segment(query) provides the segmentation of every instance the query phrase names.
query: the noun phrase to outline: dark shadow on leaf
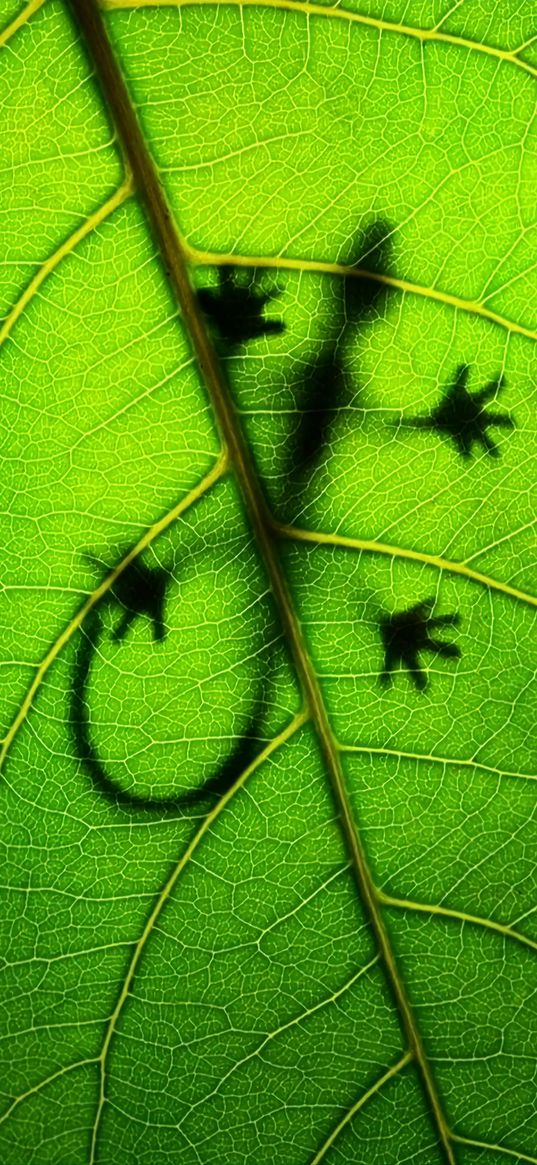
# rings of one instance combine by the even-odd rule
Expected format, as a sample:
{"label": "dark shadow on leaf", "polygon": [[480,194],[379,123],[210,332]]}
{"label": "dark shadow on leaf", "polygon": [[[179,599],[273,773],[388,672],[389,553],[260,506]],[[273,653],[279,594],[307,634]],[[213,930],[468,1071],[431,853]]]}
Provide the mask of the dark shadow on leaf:
{"label": "dark shadow on leaf", "polygon": [[331,332],[337,338],[323,344],[318,354],[306,370],[299,393],[299,420],[291,441],[289,473],[290,480],[295,483],[294,494],[303,489],[308,482],[313,471],[330,445],[337,416],[352,402],[355,409],[360,386],[353,384],[347,366],[348,347],[363,327],[380,314],[382,304],[389,289],[382,281],[368,277],[364,270],[381,275],[388,273],[390,226],[380,219],[367,229],[346,265],[356,269],[356,274],[350,274],[342,279]]}
{"label": "dark shadow on leaf", "polygon": [[430,634],[437,628],[457,626],[461,620],[457,612],[442,616],[432,616],[435,600],[431,598],[420,602],[401,612],[380,618],[380,631],[384,649],[384,666],[380,676],[380,682],[385,687],[391,685],[393,671],[401,666],[407,669],[416,689],[424,692],[427,686],[427,675],[418,658],[423,651],[432,652],[446,658],[460,658],[461,652],[457,645],[443,642]]}
{"label": "dark shadow on leaf", "polygon": [[347,397],[344,371],[339,361],[335,347],[322,352],[317,360],[307,370],[304,377],[302,393],[304,401],[296,434],[292,461],[295,469],[301,474],[319,460],[322,450],[329,445],[332,426]]}
{"label": "dark shadow on leaf", "polygon": [[165,638],[164,605],[167,586],[171,579],[170,573],[164,568],[150,568],[141,559],[137,559],[119,576],[112,589],[112,595],[124,610],[123,617],[115,629],[112,638],[118,642],[124,639],[133,621],[139,616],[146,616],[152,623],[154,640],[158,642]]}
{"label": "dark shadow on leaf", "polygon": [[[228,756],[223,758],[216,771],[200,787],[171,796],[149,797],[121,788],[108,773],[92,740],[89,686],[93,661],[98,653],[104,629],[101,611],[97,606],[88,615],[80,635],[73,666],[69,716],[72,737],[77,755],[95,790],[115,808],[133,812],[175,813],[180,812],[189,815],[189,810],[198,808],[208,811],[213,803],[227,791],[261,751],[260,739],[266,714],[271,668],[269,659],[265,675],[259,676],[250,717],[244,731],[234,744]],[[125,607],[125,614],[111,636],[114,641],[122,640],[136,615],[147,616],[153,622],[153,637],[156,642],[161,642],[165,634],[163,611],[165,588],[171,576],[165,569],[151,570],[140,562],[135,562],[119,578],[109,595]]]}
{"label": "dark shadow on leaf", "polygon": [[354,326],[359,327],[379,314],[383,303],[390,289],[382,280],[368,277],[363,271],[381,277],[389,274],[391,251],[390,238],[392,229],[386,221],[379,219],[367,228],[358,248],[354,248],[354,254],[346,261],[346,265],[356,269],[356,275],[350,275],[344,279],[344,309],[347,328]]}
{"label": "dark shadow on leaf", "polygon": [[486,384],[484,388],[475,393],[470,393],[466,386],[470,370],[470,365],[461,365],[457,370],[454,381],[449,385],[441,401],[428,416],[403,419],[401,424],[432,431],[452,441],[456,450],[464,460],[471,460],[474,445],[480,445],[483,450],[493,458],[499,458],[501,453],[487,431],[490,427],[502,428],[511,431],[516,425],[510,415],[490,411],[485,406],[491,400],[505,387],[505,381],[502,375]]}
{"label": "dark shadow on leaf", "polygon": [[282,334],[285,324],[279,319],[265,318],[265,309],[273,298],[281,294],[280,288],[262,288],[257,268],[240,270],[231,265],[220,265],[218,269],[218,287],[201,288],[198,292],[198,300],[210,324],[216,331],[222,353],[232,354],[235,348],[251,340],[264,336]]}

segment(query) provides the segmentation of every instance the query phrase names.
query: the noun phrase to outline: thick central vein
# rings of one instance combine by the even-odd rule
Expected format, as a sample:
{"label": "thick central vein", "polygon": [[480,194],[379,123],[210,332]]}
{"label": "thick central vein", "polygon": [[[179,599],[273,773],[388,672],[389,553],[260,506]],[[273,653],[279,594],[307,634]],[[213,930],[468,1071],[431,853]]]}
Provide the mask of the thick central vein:
{"label": "thick central vein", "polygon": [[202,313],[189,279],[185,254],[151,156],[140,127],[123,77],[112,50],[96,0],[71,0],[72,9],[93,60],[105,99],[113,116],[118,134],[137,188],[142,198],[167,275],[180,307],[210,395],[221,432],[265,567],[320,745],[360,894],[377,940],[393,995],[408,1042],[418,1065],[436,1126],[445,1161],[455,1165],[454,1151],[433,1076],[403,982],[400,976],[358,830],[354,821],[345,785],[339,752],[332,733],[321,692],[294,609],[281,563],[271,521],[215,351],[208,336]]}

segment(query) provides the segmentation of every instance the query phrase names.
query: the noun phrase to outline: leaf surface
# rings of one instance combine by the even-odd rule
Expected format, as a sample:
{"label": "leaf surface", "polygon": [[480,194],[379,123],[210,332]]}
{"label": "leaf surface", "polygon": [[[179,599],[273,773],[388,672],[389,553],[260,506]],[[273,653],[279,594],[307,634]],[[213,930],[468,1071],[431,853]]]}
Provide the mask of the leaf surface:
{"label": "leaf surface", "polygon": [[4,263],[1,268],[2,492],[2,992],[0,1154],[3,1165],[428,1165],[498,1165],[536,1161],[535,680],[535,75],[534,14],[515,0],[320,3],[108,0],[88,33],[82,14],[95,4],[1,0],[0,65]]}

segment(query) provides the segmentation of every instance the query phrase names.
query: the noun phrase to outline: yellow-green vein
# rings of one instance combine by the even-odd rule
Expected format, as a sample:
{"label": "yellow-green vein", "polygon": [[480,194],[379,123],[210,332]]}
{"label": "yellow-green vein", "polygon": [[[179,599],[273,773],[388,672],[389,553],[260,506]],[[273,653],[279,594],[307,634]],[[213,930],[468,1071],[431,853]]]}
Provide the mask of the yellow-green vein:
{"label": "yellow-green vein", "polygon": [[408,1051],[391,1067],[363,1094],[359,1098],[344,1115],[334,1128],[311,1160],[310,1165],[319,1165],[337,1138],[346,1126],[373,1096],[381,1090],[383,1086],[396,1076],[401,1070],[405,1068],[412,1059],[412,1052]]}
{"label": "yellow-green vein", "polygon": [[338,747],[342,753],[370,755],[423,762],[446,766],[471,768],[493,776],[504,778],[512,778],[524,780],[537,780],[537,774],[523,773],[499,769],[471,759],[439,756],[432,754],[424,754],[384,747],[376,747],[365,745],[354,745],[338,742]]}
{"label": "yellow-green vein", "polygon": [[378,890],[379,899],[383,905],[400,909],[404,909],[415,912],[429,914],[470,924],[487,929],[506,938],[511,939],[537,952],[537,942],[508,925],[502,924],[486,918],[468,913],[464,911],[449,908],[436,904],[423,903],[408,899],[399,899]]}
{"label": "yellow-green vein", "polygon": [[188,1120],[194,1110],[216,1096],[223,1085],[236,1071],[261,1054],[266,1047],[277,1037],[299,1025],[311,1016],[322,1010],[330,1004],[336,1002],[379,962],[380,955],[376,954],[370,961],[349,977],[343,985],[318,1002],[279,1026],[267,1034],[254,1049],[232,1065],[220,1078],[211,1091],[202,1096],[190,1106],[183,1119],[177,1126],[180,1131],[184,1120]]}
{"label": "yellow-green vein", "polygon": [[224,475],[228,465],[227,454],[224,450],[213,467],[194,488],[160,519],[148,528],[136,544],[88,597],[49,649],[43,660],[37,666],[36,673],[2,743],[0,750],[0,771],[13,741],[30,710],[37,692],[50,668],[73,635],[81,626],[89,613],[112,587],[119,577],[136,558],[165,530],[175,521]]}
{"label": "yellow-green vein", "polygon": [[91,1065],[97,1065],[99,1061],[97,1057],[93,1057],[75,1062],[65,1066],[40,1081],[25,1092],[14,1098],[10,1105],[0,1116],[0,1124],[7,1120],[16,1108],[27,1099],[39,1093],[56,1080],[79,1068]]}
{"label": "yellow-green vein", "polygon": [[270,742],[241,774],[206,817],[172,871],[160,892],[150,912],[141,935],[135,945],[118,997],[114,1010],[110,1018],[98,1060],[101,1066],[101,1074],[98,1103],[93,1127],[89,1165],[95,1165],[97,1141],[103,1111],[106,1099],[106,1073],[108,1054],[120,1015],[126,1002],[145,947],[156,923],[170,897],[181,874],[205,835],[230,801],[249,778],[275,750],[287,741],[308,719],[308,713],[304,711],[294,717],[292,721]]}
{"label": "yellow-green vein", "polygon": [[402,292],[433,300],[461,311],[475,315],[512,333],[520,334],[530,339],[537,340],[537,332],[488,309],[483,303],[466,299],[437,289],[431,288],[389,275],[358,267],[351,267],[340,264],[313,260],[288,258],[283,255],[274,256],[260,255],[245,255],[215,252],[199,249],[185,243],[185,250],[191,262],[201,265],[227,265],[247,267],[271,268],[367,279]]}
{"label": "yellow-green vein", "polygon": [[529,1165],[537,1165],[537,1158],[529,1155],[521,1151],[508,1148],[496,1143],[490,1143],[477,1140],[460,1135],[452,1134],[452,1139],[459,1144],[481,1149],[490,1152],[496,1152],[504,1154],[516,1159],[519,1162],[525,1162]]}
{"label": "yellow-green vein", "polygon": [[321,546],[331,546],[359,552],[378,554],[394,558],[400,558],[418,562],[446,572],[460,575],[471,581],[531,605],[537,608],[537,597],[492,577],[472,569],[463,562],[459,562],[407,548],[375,541],[303,529],[273,522],[275,532],[289,540],[308,543]]}
{"label": "yellow-green vein", "polygon": [[132,193],[132,180],[129,176],[106,202],[86,219],[56,250],[39,268],[7,315],[0,329],[0,348],[10,334],[14,326],[43,283],[65,257],[74,251],[78,244],[94,230],[126,200]]}
{"label": "yellow-green vein", "polygon": [[30,0],[21,10],[17,15],[0,33],[0,48],[4,46],[9,40],[31,17],[40,7],[44,4],[45,0]]}
{"label": "yellow-green vein", "polygon": [[368,27],[380,32],[392,33],[417,40],[422,44],[429,43],[446,44],[485,54],[499,60],[513,64],[532,76],[537,76],[537,69],[517,55],[525,46],[516,51],[503,50],[487,44],[453,34],[440,32],[437,28],[427,29],[390,21],[356,12],[337,5],[324,5],[311,3],[306,0],[101,0],[102,7],[106,9],[185,7],[195,7],[220,5],[246,7],[265,7],[301,13],[306,16],[319,16],[326,19],[335,19]]}

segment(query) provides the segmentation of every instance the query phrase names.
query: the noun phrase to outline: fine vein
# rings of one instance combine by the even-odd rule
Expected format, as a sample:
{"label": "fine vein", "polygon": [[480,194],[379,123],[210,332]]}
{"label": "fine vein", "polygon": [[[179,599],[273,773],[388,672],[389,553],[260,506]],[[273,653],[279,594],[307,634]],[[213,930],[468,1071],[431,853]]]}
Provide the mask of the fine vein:
{"label": "fine vein", "polygon": [[496,1143],[490,1143],[470,1138],[460,1135],[452,1134],[453,1140],[458,1143],[491,1152],[501,1153],[516,1159],[517,1162],[526,1162],[530,1165],[537,1165],[537,1157],[531,1156],[521,1151],[511,1149]]}
{"label": "fine vein", "polygon": [[412,1052],[408,1051],[391,1067],[353,1104],[336,1125],[312,1159],[309,1165],[318,1165],[325,1157],[327,1153],[345,1127],[373,1096],[378,1092],[412,1060]]}
{"label": "fine vein", "polygon": [[341,264],[313,260],[289,258],[283,255],[270,256],[266,255],[241,255],[232,253],[226,254],[201,250],[185,244],[185,253],[192,262],[201,265],[229,265],[238,267],[292,270],[370,280],[402,292],[433,300],[470,314],[478,316],[512,333],[520,334],[530,339],[537,340],[537,331],[520,324],[489,309],[480,301],[469,300],[435,288],[418,284],[386,274],[359,267],[351,267]]}
{"label": "fine vein", "polygon": [[437,765],[470,768],[497,777],[533,781],[537,780],[537,774],[525,773],[502,769],[479,762],[473,759],[441,756],[433,754],[420,753],[386,747],[363,745],[348,744],[338,741],[338,747],[342,753],[369,755],[394,758],[398,760],[409,760],[430,763]]}
{"label": "fine vein", "polygon": [[234,411],[216,353],[209,338],[201,309],[188,275],[187,258],[134,110],[126,84],[111,47],[96,0],[71,0],[72,9],[93,61],[103,94],[115,121],[117,132],[144,204],[165,269],[186,323],[214,408],[216,416],[258,545],[290,647],[323,755],[358,887],[382,955],[388,979],[407,1039],[417,1062],[446,1163],[455,1165],[455,1156],[433,1076],[396,962],[360,837],[354,821],[345,786],[340,756],[333,738],[321,692],[290,597],[261,488],[251,464],[240,426]]}
{"label": "fine vein", "polygon": [[484,917],[471,914],[464,911],[445,907],[438,904],[431,904],[393,897],[379,890],[378,893],[379,899],[383,905],[422,913],[431,914],[455,920],[485,928],[537,951],[537,942],[509,926]]}
{"label": "fine vein", "polygon": [[92,1057],[71,1063],[50,1074],[31,1087],[25,1092],[14,1098],[10,1105],[0,1116],[0,1124],[7,1120],[16,1108],[27,1099],[38,1094],[56,1080],[77,1069],[88,1066],[98,1064],[98,1058]]}
{"label": "fine vein", "polygon": [[0,33],[0,48],[4,46],[9,40],[31,17],[43,4],[45,0],[30,0],[16,16]]}
{"label": "fine vein", "polygon": [[39,268],[7,315],[0,330],[0,347],[8,337],[16,323],[43,283],[65,257],[73,251],[81,241],[85,238],[124,202],[132,192],[132,179],[128,177],[106,202],[86,219],[55,251]]}
{"label": "fine vein", "polygon": [[310,3],[306,0],[101,0],[102,6],[107,9],[141,8],[150,7],[196,7],[219,4],[234,5],[242,7],[268,7],[331,19],[341,20],[366,26],[381,32],[394,33],[426,43],[442,43],[483,53],[499,60],[512,63],[532,76],[537,76],[537,69],[518,55],[526,46],[522,45],[515,51],[503,50],[487,44],[453,34],[440,32],[437,28],[425,29],[415,26],[393,22],[359,13],[336,5]]}
{"label": "fine vein", "polygon": [[107,1027],[99,1058],[101,1071],[99,1098],[93,1126],[89,1165],[94,1165],[96,1158],[97,1142],[106,1096],[107,1061],[111,1043],[116,1030],[119,1018],[131,990],[135,974],[148,940],[181,874],[205,835],[230,801],[248,779],[276,749],[286,742],[308,719],[307,713],[303,711],[295,716],[285,729],[276,736],[258,755],[254,760],[240,775],[205,818],[166,881],[151,910],[141,935],[135,945],[124,980],[121,986],[117,1001]]}
{"label": "fine vein", "polygon": [[277,533],[289,540],[339,547],[360,552],[381,554],[394,558],[405,558],[450,573],[458,574],[489,589],[497,591],[533,606],[537,608],[537,597],[469,567],[466,563],[454,561],[439,556],[376,541],[349,537],[341,535],[307,530],[274,522],[274,528]]}
{"label": "fine vein", "polygon": [[220,1091],[225,1083],[240,1069],[246,1064],[262,1054],[265,1048],[274,1040],[286,1032],[302,1024],[313,1015],[321,1011],[331,1004],[335,1003],[378,963],[380,955],[376,954],[371,960],[348,978],[343,985],[315,1004],[294,1016],[264,1036],[256,1047],[242,1058],[236,1061],[220,1078],[211,1090],[197,1099],[190,1107],[184,1118],[175,1126],[180,1131],[185,1122],[197,1108],[212,1100]]}
{"label": "fine vein", "polygon": [[88,614],[112,587],[120,576],[145,549],[223,476],[227,468],[227,455],[225,451],[220,456],[213,467],[196,486],[159,520],[148,528],[136,544],[88,597],[50,648],[41,663],[37,666],[35,676],[3,741],[0,750],[0,771],[13,741],[31,709],[36,695],[49,669],[73,635],[82,625]]}

